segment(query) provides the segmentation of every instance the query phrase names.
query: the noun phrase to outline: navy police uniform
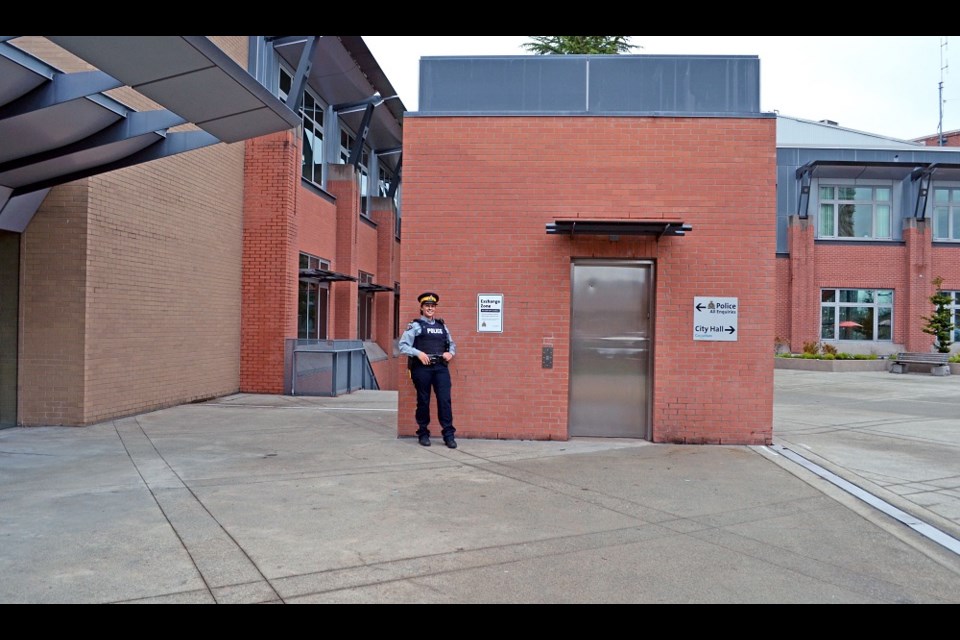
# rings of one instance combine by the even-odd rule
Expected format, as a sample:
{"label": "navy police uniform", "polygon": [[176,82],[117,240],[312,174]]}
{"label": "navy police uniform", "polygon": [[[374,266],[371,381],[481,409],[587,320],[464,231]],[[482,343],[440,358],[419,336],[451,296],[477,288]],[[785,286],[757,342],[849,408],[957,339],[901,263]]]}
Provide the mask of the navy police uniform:
{"label": "navy police uniform", "polygon": [[[417,393],[416,421],[418,425],[417,434],[421,445],[430,446],[430,409],[431,391],[436,394],[438,419],[445,444],[452,449],[457,447],[453,422],[451,395],[451,378],[447,361],[443,357],[444,352],[455,356],[456,347],[449,331],[442,319],[428,317],[423,315],[411,322],[401,337],[399,343],[399,351],[408,357],[410,376]],[[436,304],[440,297],[431,291],[418,296],[422,311],[425,304]],[[418,359],[421,352],[430,357],[430,364],[425,365]]]}

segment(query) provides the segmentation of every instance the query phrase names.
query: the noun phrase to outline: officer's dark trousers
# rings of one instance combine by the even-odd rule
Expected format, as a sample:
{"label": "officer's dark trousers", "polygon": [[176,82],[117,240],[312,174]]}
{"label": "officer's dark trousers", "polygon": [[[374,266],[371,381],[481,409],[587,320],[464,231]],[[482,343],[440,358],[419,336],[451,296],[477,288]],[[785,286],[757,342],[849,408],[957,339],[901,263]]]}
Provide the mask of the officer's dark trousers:
{"label": "officer's dark trousers", "polygon": [[429,434],[431,390],[435,393],[437,400],[437,411],[443,437],[452,436],[455,432],[452,415],[451,388],[451,379],[448,367],[440,364],[426,366],[416,366],[411,372],[411,377],[417,392],[417,405],[415,417],[419,428],[417,434]]}

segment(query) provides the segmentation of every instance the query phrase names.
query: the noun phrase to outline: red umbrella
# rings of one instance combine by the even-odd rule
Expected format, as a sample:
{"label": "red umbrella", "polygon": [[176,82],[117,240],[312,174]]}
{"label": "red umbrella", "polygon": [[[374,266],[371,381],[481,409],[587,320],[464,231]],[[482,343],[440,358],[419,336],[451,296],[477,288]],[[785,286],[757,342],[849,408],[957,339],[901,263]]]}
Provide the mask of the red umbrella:
{"label": "red umbrella", "polygon": [[861,324],[851,321],[845,321],[838,324],[842,328],[862,328]]}

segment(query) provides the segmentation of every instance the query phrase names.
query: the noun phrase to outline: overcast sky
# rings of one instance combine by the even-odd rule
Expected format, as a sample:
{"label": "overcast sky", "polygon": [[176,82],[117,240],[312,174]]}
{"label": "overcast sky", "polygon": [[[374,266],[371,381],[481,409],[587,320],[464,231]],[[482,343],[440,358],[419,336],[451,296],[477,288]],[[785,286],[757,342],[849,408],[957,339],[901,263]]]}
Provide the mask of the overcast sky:
{"label": "overcast sky", "polygon": [[[940,116],[940,85],[943,81],[943,131],[960,130],[960,38],[953,36],[631,36],[635,54],[704,54],[757,55],[761,61],[760,110],[816,121],[826,119],[835,121],[842,127],[908,140],[937,133]],[[472,55],[529,55],[521,45],[529,40],[529,36],[362,36],[409,112],[418,110],[419,66],[420,57]]]}

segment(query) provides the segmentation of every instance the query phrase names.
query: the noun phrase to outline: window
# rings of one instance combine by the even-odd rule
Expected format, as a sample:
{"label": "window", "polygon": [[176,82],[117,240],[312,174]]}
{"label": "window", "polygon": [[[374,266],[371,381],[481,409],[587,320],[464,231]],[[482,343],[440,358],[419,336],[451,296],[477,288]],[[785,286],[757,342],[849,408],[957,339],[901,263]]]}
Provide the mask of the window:
{"label": "window", "polygon": [[[327,340],[329,284],[320,282],[315,279],[301,278],[299,282],[298,309],[298,339]],[[320,269],[329,270],[330,262],[301,252],[299,265],[300,269]]]}
{"label": "window", "polygon": [[947,306],[951,311],[951,315],[953,319],[954,329],[953,342],[959,344],[960,344],[960,291],[944,291],[944,293],[952,297],[952,302]]}
{"label": "window", "polygon": [[[366,215],[369,210],[368,206],[369,170],[369,150],[365,144],[361,152],[359,162],[357,167],[359,175],[359,192],[361,203],[361,214]],[[353,146],[356,141],[356,137],[351,133],[345,129],[341,129],[340,156],[340,160],[343,165],[349,162]]]}
{"label": "window", "polygon": [[960,188],[935,188],[933,196],[933,239],[937,241],[960,241]]}
{"label": "window", "polygon": [[[374,296],[372,292],[364,291],[360,289],[358,297],[358,340],[372,340],[372,326],[373,306]],[[373,284],[373,275],[360,270],[359,275],[359,285],[368,285]]]}
{"label": "window", "polygon": [[401,329],[400,310],[401,306],[400,289],[400,283],[395,282],[394,287],[394,303],[393,307],[394,323],[394,337],[398,339],[401,335]]}
{"label": "window", "polygon": [[821,312],[821,339],[847,341],[892,341],[893,303],[893,290],[824,289],[822,293]]}
{"label": "window", "polygon": [[[311,90],[307,89],[304,93],[302,106],[300,112],[303,127],[302,158],[302,177],[318,186],[322,186],[324,107]],[[281,67],[279,83],[280,98],[285,100],[292,86],[292,75],[285,69]]]}
{"label": "window", "polygon": [[880,239],[891,239],[892,191],[891,186],[837,185],[829,185],[821,183],[819,187],[819,219],[818,238]]}

